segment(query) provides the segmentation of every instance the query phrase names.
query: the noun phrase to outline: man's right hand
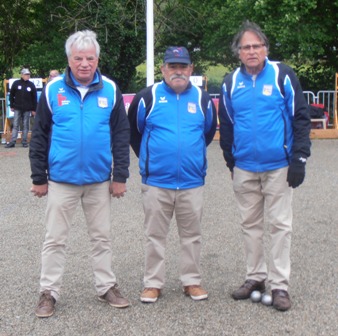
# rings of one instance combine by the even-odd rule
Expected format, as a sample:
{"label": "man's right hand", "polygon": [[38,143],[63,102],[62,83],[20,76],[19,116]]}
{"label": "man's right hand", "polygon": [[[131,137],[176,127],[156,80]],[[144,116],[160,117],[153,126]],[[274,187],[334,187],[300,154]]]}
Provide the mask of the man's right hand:
{"label": "man's right hand", "polygon": [[38,197],[40,198],[46,195],[47,195],[48,191],[48,184],[45,184],[41,185],[32,185],[31,190],[30,190],[33,194],[33,195]]}

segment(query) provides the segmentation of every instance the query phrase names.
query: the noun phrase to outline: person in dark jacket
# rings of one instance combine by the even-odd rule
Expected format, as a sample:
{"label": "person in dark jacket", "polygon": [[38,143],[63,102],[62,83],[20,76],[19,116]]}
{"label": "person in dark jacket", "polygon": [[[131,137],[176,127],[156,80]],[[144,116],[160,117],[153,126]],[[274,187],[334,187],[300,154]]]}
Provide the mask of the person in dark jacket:
{"label": "person in dark jacket", "polygon": [[46,234],[42,252],[42,263],[40,283],[40,298],[34,314],[39,317],[48,317],[53,315],[56,303],[60,294],[65,263],[66,243],[75,209],[80,200],[85,216],[92,249],[91,257],[95,280],[95,286],[99,299],[114,307],[123,308],[129,306],[129,301],[121,295],[112,269],[111,222],[111,196],[121,198],[126,192],[126,181],[129,176],[129,145],[130,129],[121,92],[115,83],[101,74],[98,68],[100,49],[94,32],[87,30],[76,32],[67,39],[65,46],[68,63],[65,73],[47,84],[40,98],[32,134],[29,156],[31,165],[33,183],[31,191],[37,197],[48,195],[46,215]]}
{"label": "person in dark jacket", "polygon": [[23,124],[22,141],[22,147],[28,147],[27,139],[29,130],[29,126],[30,116],[34,116],[35,114],[37,103],[37,91],[35,85],[30,80],[30,73],[29,69],[25,68],[21,70],[21,79],[14,81],[11,87],[9,101],[10,99],[10,108],[14,113],[13,125],[12,134],[10,141],[4,148],[11,148],[15,147],[19,128],[21,119]]}
{"label": "person in dark jacket", "polygon": [[[292,223],[292,189],[297,187],[304,181],[306,160],[310,155],[310,119],[305,99],[299,81],[291,68],[278,62],[272,62],[267,58],[269,47],[268,39],[257,24],[245,22],[233,41],[232,47],[234,54],[238,56],[242,63],[240,67],[224,78],[219,105],[220,131],[220,143],[226,163],[232,175],[234,191],[240,212],[247,264],[245,283],[231,294],[235,300],[248,299],[254,290],[265,292],[265,280],[272,293],[273,306],[278,310],[285,311],[292,307],[288,291],[290,275],[290,254]],[[264,223],[265,219],[270,228],[271,245],[268,267],[264,257]]]}
{"label": "person in dark jacket", "polygon": [[208,93],[193,84],[189,81],[193,68],[187,48],[181,47],[170,47],[165,51],[164,62],[161,68],[163,80],[140,91],[134,98],[128,110],[128,116],[131,127],[131,145],[139,159],[140,173],[142,177],[142,191],[145,220],[144,224],[146,240],[144,283],[144,289],[140,296],[141,301],[151,303],[156,302],[164,286],[165,278],[165,245],[171,219],[175,213],[181,247],[180,277],[183,287],[184,293],[194,300],[200,300],[207,299],[208,293],[201,287],[200,261],[201,241],[201,222],[203,207],[203,189],[207,167],[206,148],[212,141],[216,128],[216,110]]}

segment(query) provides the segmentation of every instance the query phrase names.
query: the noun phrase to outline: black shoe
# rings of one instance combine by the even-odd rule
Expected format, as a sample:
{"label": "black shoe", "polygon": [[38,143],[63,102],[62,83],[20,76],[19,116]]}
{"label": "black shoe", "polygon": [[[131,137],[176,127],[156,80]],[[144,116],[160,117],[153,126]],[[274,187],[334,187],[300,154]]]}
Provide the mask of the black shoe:
{"label": "black shoe", "polygon": [[250,298],[251,293],[254,291],[260,291],[261,293],[265,291],[265,285],[264,280],[261,282],[249,279],[245,281],[245,282],[240,288],[236,290],[232,293],[232,297],[236,300],[241,300]]}
{"label": "black shoe", "polygon": [[15,146],[15,142],[10,142],[6,144],[5,147],[6,148],[14,148]]}
{"label": "black shoe", "polygon": [[29,145],[25,142],[23,142],[22,145],[22,147],[27,148],[28,146]]}

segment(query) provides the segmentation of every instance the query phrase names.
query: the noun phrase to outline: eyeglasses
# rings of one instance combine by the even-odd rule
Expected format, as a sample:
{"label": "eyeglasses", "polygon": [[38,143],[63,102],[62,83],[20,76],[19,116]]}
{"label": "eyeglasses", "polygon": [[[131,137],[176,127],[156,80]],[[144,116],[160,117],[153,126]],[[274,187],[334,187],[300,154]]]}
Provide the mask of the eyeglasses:
{"label": "eyeglasses", "polygon": [[247,52],[251,50],[251,48],[255,51],[261,50],[260,49],[264,46],[266,45],[263,43],[259,44],[257,44],[249,45],[239,46],[239,49],[244,51]]}

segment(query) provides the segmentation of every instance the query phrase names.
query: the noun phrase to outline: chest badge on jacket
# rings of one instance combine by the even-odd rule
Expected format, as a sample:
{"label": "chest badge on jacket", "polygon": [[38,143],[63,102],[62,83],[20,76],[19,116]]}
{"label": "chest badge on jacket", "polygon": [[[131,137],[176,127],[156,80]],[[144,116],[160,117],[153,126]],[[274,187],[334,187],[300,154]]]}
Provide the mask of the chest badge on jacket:
{"label": "chest badge on jacket", "polygon": [[267,96],[271,96],[273,88],[273,86],[271,85],[264,85],[263,88],[263,95]]}
{"label": "chest badge on jacket", "polygon": [[107,108],[108,106],[108,101],[106,97],[98,97],[98,106],[102,108]]}
{"label": "chest badge on jacket", "polygon": [[191,113],[196,113],[196,104],[194,103],[188,103],[188,112]]}

